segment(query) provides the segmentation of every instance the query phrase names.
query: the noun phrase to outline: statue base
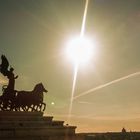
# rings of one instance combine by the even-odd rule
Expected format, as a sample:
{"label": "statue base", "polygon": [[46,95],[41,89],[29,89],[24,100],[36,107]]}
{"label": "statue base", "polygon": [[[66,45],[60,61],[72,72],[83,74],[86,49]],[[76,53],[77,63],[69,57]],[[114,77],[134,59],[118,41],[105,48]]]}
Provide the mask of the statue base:
{"label": "statue base", "polygon": [[25,112],[5,111],[1,111],[0,114],[0,139],[5,140],[78,140],[76,135],[75,132],[76,127],[74,126],[66,126],[64,125],[64,121],[55,121],[52,116],[43,116],[43,113],[41,112]]}

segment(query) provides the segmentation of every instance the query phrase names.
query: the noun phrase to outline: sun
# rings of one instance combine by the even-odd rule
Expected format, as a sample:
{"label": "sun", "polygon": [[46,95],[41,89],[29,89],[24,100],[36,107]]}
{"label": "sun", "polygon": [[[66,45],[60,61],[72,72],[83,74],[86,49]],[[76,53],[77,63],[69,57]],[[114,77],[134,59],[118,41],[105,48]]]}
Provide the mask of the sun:
{"label": "sun", "polygon": [[84,36],[85,37],[76,37],[72,39],[69,40],[67,46],[66,53],[67,55],[70,59],[71,60],[76,64],[86,63],[91,57],[93,53],[93,44],[90,39],[89,39]]}

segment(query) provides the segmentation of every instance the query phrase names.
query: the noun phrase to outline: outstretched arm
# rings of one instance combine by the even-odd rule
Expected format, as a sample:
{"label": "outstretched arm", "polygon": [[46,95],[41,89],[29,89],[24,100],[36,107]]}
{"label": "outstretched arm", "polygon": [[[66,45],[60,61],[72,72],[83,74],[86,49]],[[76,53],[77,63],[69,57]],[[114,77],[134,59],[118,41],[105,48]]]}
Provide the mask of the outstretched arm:
{"label": "outstretched arm", "polygon": [[18,74],[16,77],[13,78],[16,79],[18,78]]}

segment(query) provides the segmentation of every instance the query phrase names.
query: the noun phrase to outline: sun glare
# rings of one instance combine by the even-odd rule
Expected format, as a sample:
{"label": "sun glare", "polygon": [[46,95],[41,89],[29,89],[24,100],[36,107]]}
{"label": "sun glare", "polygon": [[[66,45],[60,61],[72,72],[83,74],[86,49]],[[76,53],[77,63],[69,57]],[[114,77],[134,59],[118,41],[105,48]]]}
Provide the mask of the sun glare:
{"label": "sun glare", "polygon": [[91,57],[93,52],[92,48],[93,50],[93,43],[88,38],[84,37],[78,37],[74,38],[70,40],[69,41],[67,46],[68,46],[66,51],[68,52],[66,53],[67,55],[70,59],[71,60],[75,63],[79,64],[82,63],[86,63]]}

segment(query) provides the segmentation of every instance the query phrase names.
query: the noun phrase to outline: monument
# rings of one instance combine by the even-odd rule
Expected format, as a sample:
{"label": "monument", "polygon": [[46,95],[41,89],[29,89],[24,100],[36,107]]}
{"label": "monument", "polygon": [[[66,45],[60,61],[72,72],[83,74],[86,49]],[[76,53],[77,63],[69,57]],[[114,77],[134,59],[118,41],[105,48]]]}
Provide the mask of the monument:
{"label": "monument", "polygon": [[3,54],[1,58],[0,72],[8,79],[8,85],[4,85],[2,88],[2,94],[0,97],[0,139],[5,140],[76,140],[80,139],[76,136],[75,131],[76,127],[74,126],[64,125],[64,121],[59,121],[53,120],[53,116],[44,116],[44,112],[46,108],[46,104],[43,101],[43,93],[47,93],[48,92],[45,88],[42,83],[38,83],[34,88],[32,91],[19,91],[15,90],[15,81],[18,77],[19,76],[15,76],[13,67],[9,66],[9,63],[7,59]]}

